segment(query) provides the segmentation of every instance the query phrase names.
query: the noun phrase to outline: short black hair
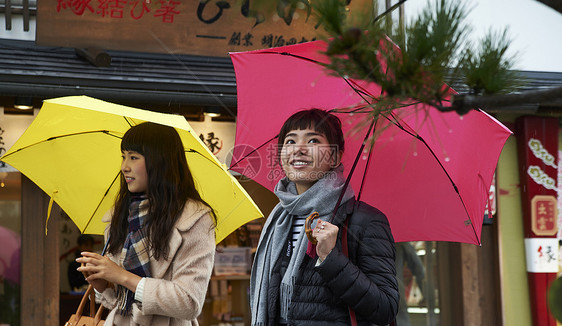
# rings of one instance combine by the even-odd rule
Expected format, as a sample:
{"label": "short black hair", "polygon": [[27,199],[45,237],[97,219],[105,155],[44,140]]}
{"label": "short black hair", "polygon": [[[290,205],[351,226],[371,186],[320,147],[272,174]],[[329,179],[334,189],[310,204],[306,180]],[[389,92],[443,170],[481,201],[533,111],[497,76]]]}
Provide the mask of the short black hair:
{"label": "short black hair", "polygon": [[333,114],[327,111],[315,108],[312,108],[296,112],[285,121],[278,135],[278,157],[283,146],[284,140],[287,134],[292,130],[303,130],[308,128],[312,128],[317,132],[324,134],[328,140],[329,144],[337,146],[338,149],[343,152],[345,142],[343,134],[341,120]]}

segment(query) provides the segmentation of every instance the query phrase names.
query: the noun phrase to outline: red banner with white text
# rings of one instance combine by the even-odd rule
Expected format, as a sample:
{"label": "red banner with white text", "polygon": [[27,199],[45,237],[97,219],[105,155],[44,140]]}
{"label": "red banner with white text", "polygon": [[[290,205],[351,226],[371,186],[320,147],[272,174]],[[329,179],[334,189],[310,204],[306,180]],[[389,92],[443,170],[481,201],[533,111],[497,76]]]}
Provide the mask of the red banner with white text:
{"label": "red banner with white text", "polygon": [[524,223],[526,257],[533,326],[556,326],[556,322],[548,310],[547,299],[547,292],[550,285],[557,277],[558,267],[558,241],[557,237],[558,229],[557,191],[558,165],[558,144],[559,122],[557,118],[547,118],[531,116],[519,117],[516,122],[519,159],[519,172],[521,184],[522,203]]}

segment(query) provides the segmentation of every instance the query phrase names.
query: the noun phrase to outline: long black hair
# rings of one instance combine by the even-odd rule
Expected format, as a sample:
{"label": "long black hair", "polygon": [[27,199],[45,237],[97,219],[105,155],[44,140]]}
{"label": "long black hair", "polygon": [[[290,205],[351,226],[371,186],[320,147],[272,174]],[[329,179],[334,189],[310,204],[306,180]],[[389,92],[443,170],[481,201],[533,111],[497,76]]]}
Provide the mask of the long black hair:
{"label": "long black hair", "polygon": [[[173,227],[180,216],[188,199],[196,200],[210,207],[201,197],[197,189],[186,159],[185,152],[180,136],[174,128],[154,123],[146,122],[130,128],[123,137],[121,143],[121,151],[134,151],[144,156],[148,179],[148,184],[146,194],[149,204],[147,224],[147,235],[150,250],[153,254],[155,259],[167,258],[169,251],[169,241]],[[124,176],[120,175],[120,190],[116,199],[110,229],[108,252],[115,255],[119,253],[125,241],[128,231],[128,211],[132,196],[128,189]],[[211,207],[211,214],[214,218],[214,213]]]}

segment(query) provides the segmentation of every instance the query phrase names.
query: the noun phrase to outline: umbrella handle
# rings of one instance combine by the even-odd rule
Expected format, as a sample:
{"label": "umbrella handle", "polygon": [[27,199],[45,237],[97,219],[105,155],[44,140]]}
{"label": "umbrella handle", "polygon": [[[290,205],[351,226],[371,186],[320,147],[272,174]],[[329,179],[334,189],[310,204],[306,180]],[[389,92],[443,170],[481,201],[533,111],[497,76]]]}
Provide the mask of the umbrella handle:
{"label": "umbrella handle", "polygon": [[313,245],[317,244],[317,240],[312,235],[312,230],[311,225],[313,221],[319,217],[319,216],[318,212],[314,212],[308,216],[305,221],[305,231],[307,236],[309,240]]}

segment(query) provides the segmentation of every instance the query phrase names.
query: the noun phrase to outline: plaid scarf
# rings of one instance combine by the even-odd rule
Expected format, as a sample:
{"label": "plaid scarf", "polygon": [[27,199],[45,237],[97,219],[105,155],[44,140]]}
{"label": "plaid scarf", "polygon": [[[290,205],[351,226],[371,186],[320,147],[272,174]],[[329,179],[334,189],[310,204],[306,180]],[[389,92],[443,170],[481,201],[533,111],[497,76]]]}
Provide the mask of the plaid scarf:
{"label": "plaid scarf", "polygon": [[[128,233],[123,246],[120,262],[124,269],[137,275],[143,277],[150,277],[150,264],[149,260],[150,256],[148,250],[148,240],[146,236],[145,220],[147,216],[148,200],[145,196],[134,196],[131,200],[129,208],[128,225]],[[134,293],[125,287],[117,285],[118,309],[122,315],[130,315],[133,301],[134,301]]]}

